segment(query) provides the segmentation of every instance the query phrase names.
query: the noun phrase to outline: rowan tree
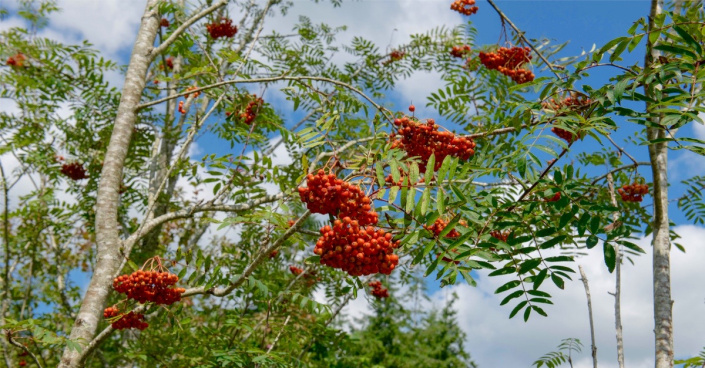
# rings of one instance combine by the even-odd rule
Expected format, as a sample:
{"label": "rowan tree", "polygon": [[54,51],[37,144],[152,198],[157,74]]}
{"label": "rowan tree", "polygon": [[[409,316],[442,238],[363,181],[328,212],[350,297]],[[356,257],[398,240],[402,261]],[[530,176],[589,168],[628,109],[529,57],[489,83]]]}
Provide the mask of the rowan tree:
{"label": "rowan tree", "polygon": [[[667,12],[654,0],[651,13],[616,39],[589,53],[565,59],[557,55],[563,45],[535,45],[493,2],[455,1],[451,9],[471,17],[494,10],[507,28],[502,45],[476,45],[472,23],[412,36],[410,42],[385,50],[360,36],[341,48],[334,38],[342,30],[302,17],[291,35],[261,32],[270,14],[290,8],[287,2],[206,1],[195,5],[180,1],[148,0],[119,92],[105,81],[105,73],[120,69],[86,44],[68,45],[36,36],[57,8],[52,1],[21,2],[18,14],[28,25],[1,33],[0,97],[13,100],[19,113],[0,112],[3,154],[17,162],[14,171],[3,167],[3,260],[2,349],[7,366],[29,359],[38,366],[295,366],[315,364],[321,343],[330,349],[351,337],[333,323],[345,305],[381,273],[407,285],[416,271],[436,275],[443,286],[463,282],[475,285],[478,272],[507,280],[495,293],[504,293],[508,317],[536,318],[551,313],[548,283],[562,289],[574,273],[574,256],[583,251],[602,251],[607,269],[619,271],[621,259],[645,252],[633,242],[643,232],[654,236],[656,368],[673,366],[669,251],[675,238],[668,217],[667,151],[671,149],[705,153],[702,140],[676,134],[681,126],[701,122],[703,39],[699,3],[677,3]],[[422,71],[440,72],[445,87],[429,92],[428,105],[442,118],[421,116],[415,108],[390,110],[385,97],[401,79]],[[679,207],[697,224],[705,221],[701,192],[703,177],[687,179],[690,196],[678,199]],[[609,83],[592,87],[589,74],[592,68],[611,68],[615,73]],[[622,54],[646,49],[644,63],[620,65]],[[450,345],[441,340],[425,357],[446,361]],[[440,318],[432,314],[425,321],[449,328],[454,316],[447,307]],[[207,141],[205,154],[195,160],[188,152],[198,138]],[[293,160],[279,165],[271,156],[282,147]],[[83,294],[76,285],[78,271],[91,279]],[[635,139],[615,139],[622,128],[636,131]],[[271,101],[284,97],[293,111],[283,111]],[[648,149],[649,161],[637,161],[632,153]],[[598,151],[583,143],[590,139],[603,144]],[[314,291],[325,294],[326,304],[314,301]],[[30,190],[16,195],[19,183]],[[431,325],[420,338],[434,335]],[[342,52],[350,62],[333,57]],[[229,233],[213,236],[215,228]],[[653,206],[643,207],[644,195]]]}

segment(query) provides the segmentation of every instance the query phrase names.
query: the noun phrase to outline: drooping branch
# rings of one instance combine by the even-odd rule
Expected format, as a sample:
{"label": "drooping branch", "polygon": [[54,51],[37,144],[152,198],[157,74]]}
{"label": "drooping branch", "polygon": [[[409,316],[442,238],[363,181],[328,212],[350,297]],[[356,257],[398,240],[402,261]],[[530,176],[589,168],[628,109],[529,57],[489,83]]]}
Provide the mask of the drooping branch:
{"label": "drooping branch", "polygon": [[164,41],[157,47],[152,49],[149,53],[150,61],[151,61],[167,49],[172,44],[193,24],[202,18],[227,4],[228,0],[221,0],[204,9],[194,15],[183,23]]}

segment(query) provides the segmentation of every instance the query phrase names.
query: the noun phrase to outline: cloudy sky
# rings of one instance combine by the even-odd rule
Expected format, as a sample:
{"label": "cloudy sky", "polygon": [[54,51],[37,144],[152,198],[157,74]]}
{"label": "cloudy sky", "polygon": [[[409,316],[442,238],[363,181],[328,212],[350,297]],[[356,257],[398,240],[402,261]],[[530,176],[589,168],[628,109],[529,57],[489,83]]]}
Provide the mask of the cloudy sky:
{"label": "cloudy sky", "polygon": [[[455,305],[459,311],[459,323],[468,334],[467,347],[480,367],[527,367],[540,356],[555,349],[563,338],[577,337],[586,345],[583,353],[575,358],[575,368],[592,366],[589,355],[589,329],[584,289],[577,276],[563,291],[553,290],[555,305],[545,310],[550,314],[547,318],[534,317],[526,324],[519,318],[508,320],[509,308],[498,306],[502,296],[493,295],[493,291],[508,279],[481,277],[477,288],[461,284],[434,291],[430,296],[433,303],[440,306],[454,291],[461,297]],[[327,3],[316,4],[307,0],[296,0],[288,16],[271,19],[264,34],[274,29],[285,33],[300,15],[309,16],[315,23],[324,22],[334,26],[347,25],[349,29],[338,40],[345,43],[358,34],[384,47],[391,48],[408,40],[410,34],[425,31],[440,26],[455,27],[468,19],[448,10],[450,0],[406,0],[348,1],[337,9]],[[633,21],[647,14],[649,2],[642,1],[497,1],[498,5],[531,38],[547,37],[555,42],[572,41],[563,52],[564,56],[577,54],[623,34]],[[108,57],[123,63],[128,59],[145,1],[121,0],[61,0],[58,5],[64,10],[54,15],[50,26],[41,34],[71,44],[86,38]],[[705,346],[705,275],[702,264],[705,259],[705,228],[687,225],[681,214],[673,213],[679,226],[675,229],[683,238],[681,242],[688,249],[686,254],[674,250],[672,261],[676,353],[678,357],[693,356]],[[623,272],[623,322],[627,367],[634,368],[653,366],[653,321],[649,242],[645,239],[639,243],[649,253],[638,258],[635,265],[625,264]],[[613,297],[607,293],[614,291],[614,276],[607,272],[600,252],[592,252],[576,262],[584,267],[592,292],[600,367],[616,367]],[[442,85],[436,75],[418,74],[401,83],[392,101],[401,109],[412,100],[420,113],[433,114],[423,108],[426,94]],[[481,10],[471,19],[478,28],[480,44],[497,44],[500,34],[499,19],[486,2],[478,1]],[[681,152],[673,154],[670,167],[672,180],[683,179],[686,175],[705,174],[705,162],[702,157]],[[350,305],[347,312],[351,317],[369,311],[366,300],[361,297]],[[684,131],[705,140],[705,127],[690,123]],[[0,30],[21,24],[17,18],[11,17],[0,22]],[[108,77],[116,86],[122,83],[120,74],[114,73]],[[0,98],[0,109],[11,110],[12,106]],[[606,79],[608,75],[597,71],[596,78]],[[284,163],[288,159],[282,150],[279,159]],[[203,152],[203,147],[195,147],[193,153]],[[2,5],[13,6],[9,0]]]}

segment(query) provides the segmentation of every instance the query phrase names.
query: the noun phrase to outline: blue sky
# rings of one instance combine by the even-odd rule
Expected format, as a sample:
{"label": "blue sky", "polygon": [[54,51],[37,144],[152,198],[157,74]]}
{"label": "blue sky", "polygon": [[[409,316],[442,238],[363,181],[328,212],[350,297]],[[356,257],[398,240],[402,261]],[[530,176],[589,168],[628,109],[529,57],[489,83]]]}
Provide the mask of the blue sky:
{"label": "blue sky", "polygon": [[[439,290],[434,287],[429,294],[433,303],[441,303],[453,291],[462,297],[456,305],[460,312],[459,323],[468,334],[468,348],[481,367],[524,367],[555,347],[563,337],[577,337],[588,343],[583,290],[578,281],[569,284],[566,291],[555,293],[555,305],[551,308],[547,319],[535,319],[526,324],[519,319],[507,320],[509,309],[499,306],[499,299],[492,294],[499,281],[488,279],[476,288],[460,285]],[[289,17],[273,19],[269,24],[275,29],[288,29],[299,14],[309,16],[315,22],[324,21],[332,25],[348,25],[348,30],[338,38],[343,43],[356,34],[362,34],[384,48],[390,41],[392,46],[405,42],[411,32],[422,32],[437,26],[453,27],[471,19],[478,30],[478,45],[497,44],[500,34],[499,17],[485,1],[478,1],[479,12],[469,18],[449,11],[450,0],[347,1],[338,9],[326,3],[315,4],[307,0],[296,0]],[[496,1],[499,7],[530,39],[549,38],[553,43],[570,42],[560,55],[572,56],[624,34],[636,19],[647,16],[649,1],[567,1]],[[71,42],[87,38],[108,56],[122,63],[128,60],[144,1],[96,0],[65,0],[58,3],[65,10],[54,17],[45,35]],[[671,206],[671,216],[684,236],[684,244],[692,246],[686,255],[676,251],[673,256],[676,346],[677,356],[694,355],[705,343],[702,339],[705,334],[705,294],[694,285],[693,276],[702,273],[704,227],[685,226],[686,221],[676,208]],[[625,294],[623,303],[627,361],[630,368],[653,366],[651,335],[652,318],[650,314],[650,255],[638,258],[636,266],[626,265],[624,278]],[[612,275],[608,274],[598,251],[578,261],[585,267],[593,289],[601,367],[614,367],[612,300],[607,292],[613,290]],[[426,109],[423,97],[441,85],[433,75],[417,75],[401,83],[399,92],[390,94],[390,101],[403,112],[411,99],[417,107],[417,116],[431,116],[436,114]],[[703,173],[705,168],[704,158],[671,151],[671,179],[673,185],[686,174]],[[595,87],[605,82],[616,71],[608,68],[591,69],[590,83]],[[353,316],[368,311],[366,302],[363,298],[354,302],[347,311]],[[642,60],[640,48],[624,58],[627,65]],[[576,357],[575,368],[591,366],[588,354]],[[291,118],[289,125],[296,121],[287,104],[277,103],[276,107]],[[202,153],[213,148],[210,140],[202,138],[198,141]],[[696,133],[691,123],[678,134],[691,136]],[[594,140],[586,139],[583,143],[588,150],[599,147]],[[17,18],[9,18],[0,25],[0,29],[16,24]],[[635,155],[643,161],[647,158],[645,146]],[[618,136],[635,130],[624,122],[625,128]],[[648,179],[650,170],[644,166],[639,172]],[[270,89],[264,97],[279,101]],[[645,249],[650,249],[647,238],[638,243]],[[675,184],[670,194],[676,197],[680,190]],[[109,76],[117,84],[121,84],[120,75]],[[230,147],[218,147],[216,153],[228,152]],[[651,196],[647,196],[644,203],[649,204]]]}

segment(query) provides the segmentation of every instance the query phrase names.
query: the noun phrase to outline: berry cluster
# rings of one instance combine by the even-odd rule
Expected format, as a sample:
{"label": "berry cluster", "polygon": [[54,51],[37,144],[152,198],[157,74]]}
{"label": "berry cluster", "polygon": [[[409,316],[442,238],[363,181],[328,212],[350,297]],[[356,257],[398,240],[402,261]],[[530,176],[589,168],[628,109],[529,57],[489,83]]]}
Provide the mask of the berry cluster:
{"label": "berry cluster", "polygon": [[451,49],[450,55],[457,58],[461,58],[465,57],[465,55],[471,52],[471,49],[469,45],[465,45],[461,46],[453,46],[452,51]]}
{"label": "berry cluster", "polygon": [[148,323],[144,321],[144,315],[140,313],[135,313],[131,311],[127,314],[123,314],[119,311],[117,307],[113,306],[114,307],[109,307],[104,310],[104,318],[109,319],[121,316],[120,318],[111,323],[112,327],[117,330],[136,328],[140,330],[144,330],[148,327]]}
{"label": "berry cluster", "polygon": [[163,27],[169,27],[170,23],[167,18],[162,18],[160,21],[160,26]]}
{"label": "berry cluster", "polygon": [[495,52],[486,53],[482,52],[479,53],[480,62],[488,69],[493,70],[497,70],[503,74],[510,77],[515,83],[520,84],[526,83],[534,80],[534,73],[520,67],[531,60],[530,48],[526,47],[522,48],[518,47],[509,48],[501,47]]}
{"label": "berry cluster", "polygon": [[[424,225],[425,229],[433,233],[435,237],[438,237],[439,235],[444,229],[447,226],[448,222],[440,218],[437,218],[433,225],[429,226]],[[460,236],[460,233],[456,229],[452,229],[449,233],[445,235],[445,238],[456,238]]]}
{"label": "berry cluster", "polygon": [[569,143],[575,142],[578,138],[582,138],[583,134],[582,133],[576,134],[563,129],[558,127],[554,127],[550,130],[560,138],[568,142]]}
{"label": "berry cluster", "polygon": [[178,112],[182,114],[186,114],[186,111],[184,106],[184,102],[183,100],[179,102],[178,107]]}
{"label": "berry cluster", "polygon": [[389,55],[389,59],[384,62],[383,61],[383,65],[387,65],[400,60],[407,54],[403,51],[399,50],[393,50]]}
{"label": "berry cluster", "polygon": [[273,251],[269,254],[269,258],[272,259],[277,257],[279,252],[278,250],[275,250]]}
{"label": "berry cluster", "polygon": [[367,284],[373,289],[371,291],[372,295],[379,299],[385,298],[389,297],[388,289],[383,287],[381,282],[379,281],[373,281]]}
{"label": "berry cluster", "polygon": [[28,365],[27,364],[26,360],[23,359],[19,361],[18,364],[20,367],[24,367]]}
{"label": "berry cluster", "polygon": [[571,109],[571,110],[583,107],[590,105],[592,101],[584,96],[579,96],[576,94],[572,95],[561,100],[557,101],[553,98],[548,101],[542,102],[542,107],[546,109],[558,110],[564,108]]}
{"label": "berry cluster", "polygon": [[[174,66],[174,61],[172,56],[169,57],[165,59],[165,62],[167,69],[172,70],[173,70]],[[165,69],[164,68],[164,64],[161,64],[160,67],[161,70]]]}
{"label": "berry cluster", "polygon": [[[407,152],[407,155],[411,157],[419,157],[421,161],[419,168],[424,173],[426,169],[426,164],[432,154],[435,154],[435,163],[434,170],[438,170],[446,156],[458,157],[462,160],[468,160],[474,153],[475,144],[472,139],[456,136],[451,131],[440,132],[433,119],[428,119],[425,124],[414,120],[411,120],[407,117],[395,119],[394,124],[399,127],[397,132],[390,135],[390,139],[393,139],[391,148],[399,148]],[[395,139],[397,134],[401,138]]]}
{"label": "berry cluster", "polygon": [[474,14],[476,14],[479,8],[475,6],[476,0],[455,0],[451,5],[451,9],[460,13],[468,16]]}
{"label": "berry cluster", "polygon": [[[191,86],[186,89],[185,92],[187,92],[198,89],[198,87],[196,86]],[[200,91],[198,92],[193,93],[193,97],[194,99],[198,97],[200,95]],[[184,98],[188,99],[190,95],[191,94],[186,94],[188,95],[184,95]]]}
{"label": "berry cluster", "polygon": [[[402,186],[404,178],[408,175],[400,168],[399,170],[400,174],[400,178],[398,182],[394,182],[393,177],[390,173],[385,179],[385,183],[389,184],[391,186]],[[420,183],[424,182],[424,178],[420,177],[418,181],[418,183]],[[413,185],[410,182],[409,185]]]}
{"label": "berry cluster", "polygon": [[244,110],[240,114],[240,118],[248,125],[254,121],[258,114],[261,107],[264,102],[262,98],[259,98],[255,95],[253,95],[253,100],[249,102]]}
{"label": "berry cluster", "polygon": [[121,275],[114,279],[113,283],[113,287],[117,292],[126,294],[129,299],[134,299],[141,303],[150,302],[158,304],[170,305],[181,300],[181,294],[186,291],[184,288],[171,288],[179,279],[177,275],[166,272],[148,271],[138,270],[129,275]]}
{"label": "berry cluster", "polygon": [[17,53],[17,54],[13,56],[8,58],[6,62],[8,66],[17,67],[23,67],[24,65],[24,61],[26,60],[26,56],[25,55],[21,53]]}
{"label": "berry cluster", "polygon": [[333,227],[326,225],[320,230],[321,235],[314,249],[314,253],[321,256],[321,263],[347,272],[352,276],[359,276],[377,273],[390,274],[398,263],[398,256],[392,252],[401,242],[392,240],[392,235],[381,229],[376,230],[371,226],[364,227],[359,225],[358,220],[352,220],[349,216],[340,220],[335,220]]}
{"label": "berry cluster", "polygon": [[290,265],[289,268],[290,272],[295,275],[300,275],[304,270],[293,265]]}
{"label": "berry cluster", "polygon": [[547,202],[554,202],[559,201],[561,197],[561,193],[560,192],[556,192],[553,196],[549,198],[545,198],[544,201]]}
{"label": "berry cluster", "polygon": [[80,163],[76,162],[72,162],[70,163],[66,163],[62,165],[61,169],[61,173],[66,176],[75,181],[76,181],[88,178],[86,174],[86,170],[84,168]]}
{"label": "berry cluster", "polygon": [[211,38],[216,39],[223,37],[231,38],[238,32],[237,26],[232,26],[232,20],[224,17],[222,17],[219,22],[214,22],[206,25],[206,28],[209,33]]}
{"label": "berry cluster", "polygon": [[644,195],[648,194],[649,189],[647,184],[640,184],[636,183],[625,185],[618,189],[618,193],[620,194],[622,200],[626,202],[642,202]]}
{"label": "berry cluster", "polygon": [[506,242],[510,234],[510,231],[502,232],[496,230],[492,230],[490,233],[490,235],[494,238],[504,242]]}
{"label": "berry cluster", "polygon": [[378,214],[372,210],[371,201],[358,186],[352,185],[342,180],[337,178],[335,174],[328,174],[327,176],[323,170],[319,170],[317,175],[307,174],[307,187],[300,187],[298,189],[302,202],[306,203],[308,209],[313,213],[328,214],[340,217],[349,217],[355,219],[360,226],[376,224],[378,221]]}

